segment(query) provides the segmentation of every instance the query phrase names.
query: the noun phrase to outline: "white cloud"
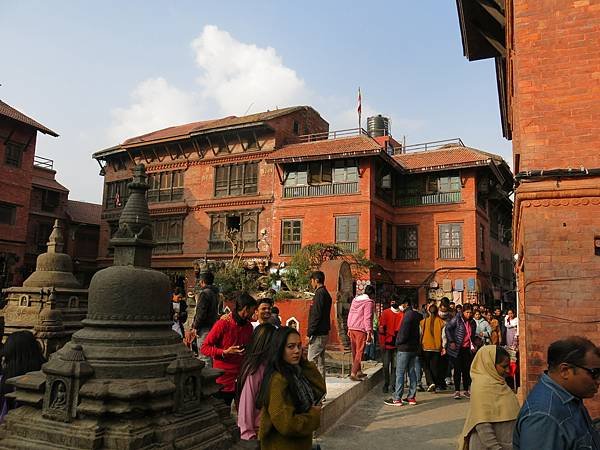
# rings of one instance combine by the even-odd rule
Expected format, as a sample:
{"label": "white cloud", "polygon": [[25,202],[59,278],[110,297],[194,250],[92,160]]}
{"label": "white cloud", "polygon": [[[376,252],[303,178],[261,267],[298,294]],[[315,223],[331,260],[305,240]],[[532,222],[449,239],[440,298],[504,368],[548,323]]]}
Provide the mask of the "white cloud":
{"label": "white cloud", "polygon": [[213,25],[206,25],[199,36],[192,42],[191,46],[195,54],[195,60],[202,73],[198,79],[202,97],[213,101],[221,114],[228,115],[243,115],[250,106],[250,113],[298,104],[306,104],[309,94],[304,82],[294,70],[284,65],[282,59],[272,47],[263,48],[237,41],[228,33]]}
{"label": "white cloud", "polygon": [[[311,105],[321,112],[324,119],[330,121],[330,130],[356,128],[358,124],[356,108],[357,93],[342,98],[337,95],[317,95],[308,88],[302,78],[291,68],[286,66],[274,48],[240,42],[227,32],[213,25],[207,25],[190,44],[198,71],[196,87],[190,90],[182,90],[171,84],[163,77],[150,78],[139,83],[131,93],[131,102],[129,106],[116,108],[111,111],[113,122],[108,134],[113,144],[138,135],[170,126],[231,115],[237,116],[296,105]],[[392,130],[397,136],[419,131],[426,125],[425,121],[404,118],[400,115],[378,110],[367,103],[363,94],[363,128],[366,128],[366,117],[380,113],[392,118]]]}
{"label": "white cloud", "polygon": [[162,77],[148,79],[138,84],[131,94],[132,103],[127,108],[116,108],[111,111],[113,123],[109,131],[109,137],[113,143],[121,142],[125,139],[170,126],[191,122],[199,119],[196,99],[194,95],[183,91],[171,85]]}

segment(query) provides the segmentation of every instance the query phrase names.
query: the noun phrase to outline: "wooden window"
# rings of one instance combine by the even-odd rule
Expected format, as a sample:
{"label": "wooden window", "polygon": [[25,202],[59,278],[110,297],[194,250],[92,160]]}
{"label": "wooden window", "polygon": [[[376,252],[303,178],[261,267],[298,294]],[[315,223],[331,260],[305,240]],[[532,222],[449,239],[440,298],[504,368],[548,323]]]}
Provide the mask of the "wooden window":
{"label": "wooden window", "polygon": [[386,224],[386,258],[391,259],[392,259],[393,245],[393,227],[390,223]]}
{"label": "wooden window", "polygon": [[335,160],[333,167],[333,183],[358,182],[358,169],[357,164],[355,160]]}
{"label": "wooden window", "polygon": [[381,257],[383,257],[383,223],[380,219],[376,219],[375,224],[375,255]]}
{"label": "wooden window", "polygon": [[293,255],[301,249],[301,236],[302,224],[301,220],[284,220],[282,223],[282,234],[281,255]]}
{"label": "wooden window", "polygon": [[5,162],[7,165],[11,165],[15,167],[21,167],[23,151],[24,151],[24,145],[20,144],[9,142],[5,144]]}
{"label": "wooden window", "polygon": [[462,224],[458,223],[451,223],[447,224],[439,224],[439,258],[442,259],[449,260],[462,259],[463,258],[462,245]]}
{"label": "wooden window", "polygon": [[358,249],[358,228],[359,216],[341,216],[336,218],[336,243],[351,252],[356,252]]}
{"label": "wooden window", "polygon": [[48,241],[53,229],[53,223],[38,223],[37,225],[35,238],[36,244],[36,249],[38,253],[44,253],[46,250]]}
{"label": "wooden window", "polygon": [[480,248],[479,246],[480,259],[483,263],[485,260],[485,230],[484,226],[480,223],[479,230],[479,242]]}
{"label": "wooden window", "polygon": [[16,221],[16,207],[17,206],[5,203],[0,203],[0,224],[9,225],[14,225]]}
{"label": "wooden window", "polygon": [[238,238],[239,244],[244,251],[257,251],[258,235],[258,211],[250,211],[248,212],[227,212],[211,215],[211,227],[209,241],[209,251],[216,252],[227,252],[231,251],[231,243],[227,238],[227,233],[230,229],[238,231]]}
{"label": "wooden window", "polygon": [[254,194],[258,193],[258,162],[221,166],[215,167],[215,197],[236,196]]}
{"label": "wooden window", "polygon": [[396,259],[401,260],[411,260],[418,259],[418,230],[417,226],[411,225],[404,225],[396,227]]}
{"label": "wooden window", "polygon": [[332,165],[330,161],[324,162],[313,162],[309,163],[309,184],[317,184],[332,183]]}
{"label": "wooden window", "polygon": [[304,162],[299,164],[293,164],[287,167],[286,170],[284,180],[284,186],[303,186],[308,184],[308,166]]}
{"label": "wooden window", "polygon": [[183,222],[184,218],[180,216],[181,217],[175,217],[157,218],[152,220],[153,230],[153,237],[155,245],[153,251],[156,254],[182,253],[183,237]]}
{"label": "wooden window", "polygon": [[43,190],[42,197],[42,210],[50,212],[54,211],[59,205],[60,197],[60,193],[55,191],[47,190]]}
{"label": "wooden window", "polygon": [[295,120],[294,119],[293,126],[293,132],[295,135],[299,135],[299,131],[300,127],[299,123]]}
{"label": "wooden window", "polygon": [[131,179],[125,179],[127,180],[122,180],[106,183],[105,188],[105,208],[107,209],[120,208],[124,206],[128,198],[129,192],[127,185],[133,180]]}
{"label": "wooden window", "polygon": [[493,276],[500,277],[500,259],[499,255],[493,252],[491,254],[491,273]]}
{"label": "wooden window", "polygon": [[183,169],[178,171],[174,171],[150,173],[148,176],[148,182],[149,188],[147,196],[149,202],[166,202],[182,200],[184,191],[183,186],[184,173]]}

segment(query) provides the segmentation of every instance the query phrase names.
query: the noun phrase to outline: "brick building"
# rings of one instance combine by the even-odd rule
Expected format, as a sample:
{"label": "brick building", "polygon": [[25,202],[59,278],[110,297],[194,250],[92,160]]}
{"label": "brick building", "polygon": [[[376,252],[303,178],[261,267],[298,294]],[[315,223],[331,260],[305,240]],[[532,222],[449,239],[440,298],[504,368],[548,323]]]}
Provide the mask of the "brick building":
{"label": "brick building", "polygon": [[[521,371],[525,392],[531,388],[546,365],[546,348],[552,341],[575,333],[587,336],[595,342],[600,340],[598,293],[600,289],[600,70],[600,6],[597,1],[510,0],[495,2],[458,0],[458,9],[465,54],[470,60],[495,58],[499,97],[504,136],[513,141],[514,170],[516,174],[515,213],[513,221],[514,251],[518,254],[517,275],[519,296]],[[600,400],[591,401],[593,416],[600,414]]]}
{"label": "brick building", "polygon": [[24,278],[23,267],[27,244],[30,200],[31,196],[37,131],[56,137],[58,136],[55,132],[46,127],[0,100],[0,288],[12,285],[20,285]]}
{"label": "brick building", "polygon": [[460,140],[432,151],[417,147],[403,148],[389,136],[371,137],[363,131],[328,132],[328,123],[311,107],[299,106],[242,117],[234,117],[173,127],[127,140],[122,144],[93,154],[101,165],[105,180],[99,259],[106,266],[111,260],[110,236],[116,229],[120,211],[126,200],[126,186],[133,164],[146,163],[150,186],[148,198],[155,231],[153,266],[170,273],[175,284],[194,283],[192,263],[199,258],[230,259],[231,249],[224,232],[229,229],[239,229],[246,259],[260,267],[288,261],[301,246],[316,242],[335,242],[352,250],[363,249],[376,266],[358,282],[377,283],[380,292],[393,289],[424,302],[426,297],[454,296],[458,300],[491,300],[513,289],[510,241],[511,203],[508,196],[513,183],[511,171],[500,157],[464,146]]}
{"label": "brick building", "polygon": [[23,280],[35,270],[36,258],[40,253],[44,253],[55,219],[61,220],[66,232],[65,252],[73,258],[75,275],[84,286],[95,272],[101,209],[99,205],[68,200],[69,190],[56,181],[52,160],[35,155],[36,133],[40,131],[56,138],[57,134],[6,104],[0,101],[0,288],[11,286],[20,286]]}

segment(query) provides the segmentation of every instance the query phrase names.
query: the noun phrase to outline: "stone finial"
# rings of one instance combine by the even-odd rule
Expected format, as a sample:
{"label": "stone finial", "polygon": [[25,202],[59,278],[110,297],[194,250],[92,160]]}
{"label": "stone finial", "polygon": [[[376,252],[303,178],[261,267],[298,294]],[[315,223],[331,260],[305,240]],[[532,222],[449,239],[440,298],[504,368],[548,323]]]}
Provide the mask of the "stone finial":
{"label": "stone finial", "polygon": [[133,180],[128,184],[129,196],[119,220],[119,227],[110,243],[115,246],[114,266],[125,266],[150,267],[153,243],[152,229],[146,196],[148,188],[144,165],[137,165],[133,170]]}
{"label": "stone finial", "polygon": [[63,231],[62,227],[59,222],[59,219],[56,219],[54,223],[53,230],[49,237],[49,240],[47,244],[47,253],[63,253],[64,245],[64,240]]}

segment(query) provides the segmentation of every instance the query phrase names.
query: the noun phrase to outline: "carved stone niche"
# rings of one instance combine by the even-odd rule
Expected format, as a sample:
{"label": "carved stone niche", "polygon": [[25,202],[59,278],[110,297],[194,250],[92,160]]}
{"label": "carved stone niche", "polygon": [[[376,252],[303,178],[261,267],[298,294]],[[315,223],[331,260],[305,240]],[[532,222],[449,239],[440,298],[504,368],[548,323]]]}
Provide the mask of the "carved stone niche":
{"label": "carved stone niche", "polygon": [[93,369],[86,360],[81,346],[70,344],[70,348],[66,351],[55,354],[48,363],[44,364],[42,370],[46,375],[46,384],[43,404],[42,415],[47,419],[65,422],[69,422],[76,417],[79,393],[79,389],[84,380],[93,375]]}
{"label": "carved stone niche", "polygon": [[194,358],[176,358],[167,368],[167,374],[171,381],[177,387],[174,395],[174,412],[177,414],[184,414],[191,411],[197,410],[200,405],[202,397],[202,372],[204,363]]}

